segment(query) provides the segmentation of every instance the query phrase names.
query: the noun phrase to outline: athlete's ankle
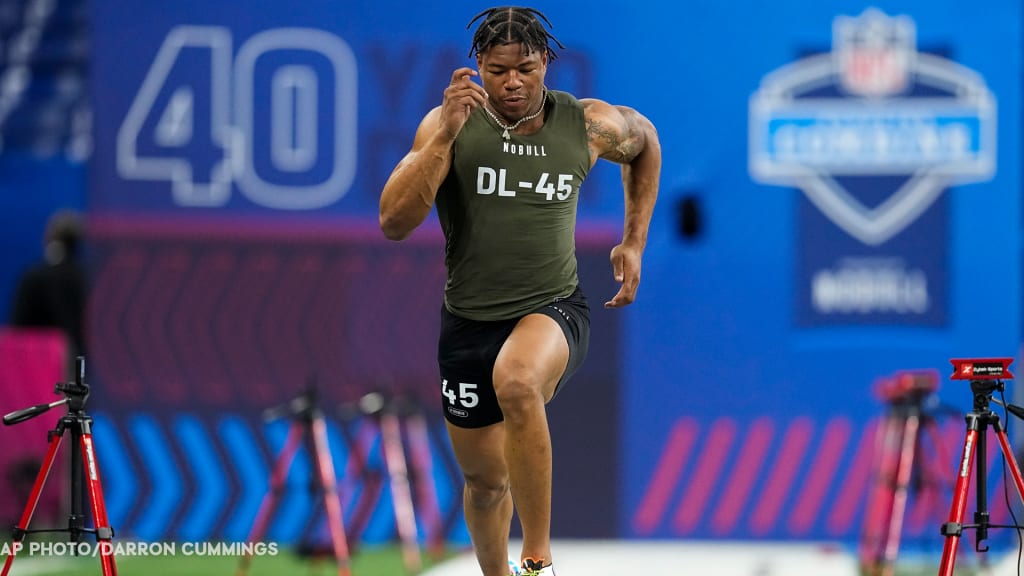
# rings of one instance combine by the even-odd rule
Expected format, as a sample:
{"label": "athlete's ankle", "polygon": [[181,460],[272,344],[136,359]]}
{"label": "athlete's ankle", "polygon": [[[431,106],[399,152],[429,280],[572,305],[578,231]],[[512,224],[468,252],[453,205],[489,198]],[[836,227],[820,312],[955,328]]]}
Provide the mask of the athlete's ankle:
{"label": "athlete's ankle", "polygon": [[524,557],[521,572],[522,576],[555,576],[552,562],[542,558]]}

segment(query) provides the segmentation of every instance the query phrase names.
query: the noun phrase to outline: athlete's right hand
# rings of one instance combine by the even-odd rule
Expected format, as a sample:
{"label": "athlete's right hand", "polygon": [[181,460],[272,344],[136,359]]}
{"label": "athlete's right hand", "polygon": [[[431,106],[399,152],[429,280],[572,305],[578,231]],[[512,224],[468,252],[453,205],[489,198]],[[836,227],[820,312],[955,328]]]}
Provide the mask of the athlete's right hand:
{"label": "athlete's right hand", "polygon": [[448,137],[452,140],[458,135],[469,116],[476,107],[484,105],[487,95],[482,87],[470,78],[479,74],[470,67],[463,67],[454,71],[450,85],[445,89],[440,122]]}

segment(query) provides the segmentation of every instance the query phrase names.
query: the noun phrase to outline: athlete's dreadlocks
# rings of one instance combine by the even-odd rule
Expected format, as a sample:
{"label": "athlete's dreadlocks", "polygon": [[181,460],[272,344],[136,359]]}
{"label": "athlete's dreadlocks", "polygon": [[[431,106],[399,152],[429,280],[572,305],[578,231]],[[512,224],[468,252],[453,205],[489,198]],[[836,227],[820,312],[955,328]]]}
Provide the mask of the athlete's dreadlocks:
{"label": "athlete's dreadlocks", "polygon": [[549,44],[550,39],[560,48],[566,48],[542,25],[541,20],[552,28],[550,21],[538,10],[526,7],[507,6],[488,9],[476,15],[467,25],[467,30],[478,20],[483,19],[473,37],[473,43],[469,55],[473,56],[484,52],[494,46],[521,43],[525,54],[529,54],[533,51],[542,51],[547,53],[550,60],[554,60],[557,56]]}

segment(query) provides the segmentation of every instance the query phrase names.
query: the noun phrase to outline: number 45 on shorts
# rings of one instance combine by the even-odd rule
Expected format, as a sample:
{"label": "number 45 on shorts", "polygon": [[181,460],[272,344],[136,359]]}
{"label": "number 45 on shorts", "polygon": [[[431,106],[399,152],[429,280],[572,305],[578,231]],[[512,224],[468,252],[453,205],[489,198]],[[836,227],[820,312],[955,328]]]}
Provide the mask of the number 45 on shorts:
{"label": "number 45 on shorts", "polygon": [[479,385],[472,383],[459,382],[456,386],[449,386],[448,379],[442,379],[442,393],[453,406],[457,404],[465,408],[472,408],[478,405],[479,401],[479,396],[475,391]]}

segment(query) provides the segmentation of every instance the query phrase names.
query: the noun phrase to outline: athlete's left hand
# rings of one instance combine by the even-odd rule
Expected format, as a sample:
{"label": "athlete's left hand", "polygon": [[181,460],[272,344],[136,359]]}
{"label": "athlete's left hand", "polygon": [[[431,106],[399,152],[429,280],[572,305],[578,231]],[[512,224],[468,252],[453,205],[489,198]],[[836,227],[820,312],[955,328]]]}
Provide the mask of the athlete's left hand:
{"label": "athlete's left hand", "polygon": [[640,279],[642,255],[642,249],[633,245],[624,243],[616,246],[612,249],[610,257],[615,280],[621,284],[619,291],[611,300],[605,303],[605,308],[620,308],[632,303],[635,299]]}

